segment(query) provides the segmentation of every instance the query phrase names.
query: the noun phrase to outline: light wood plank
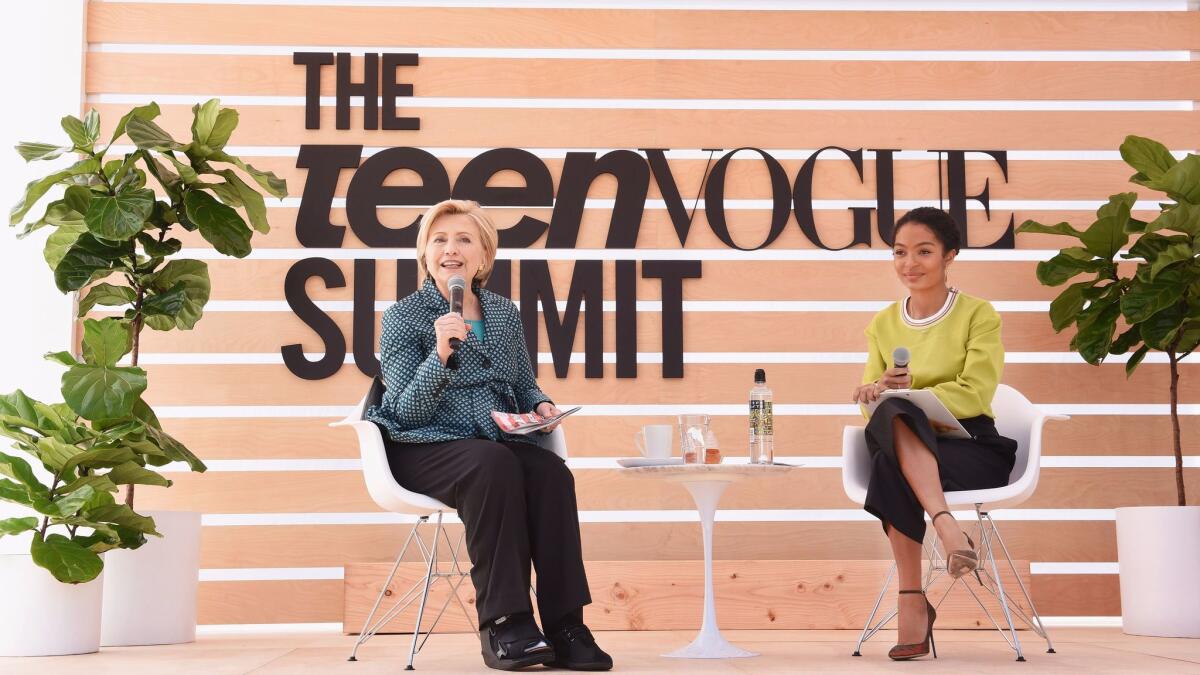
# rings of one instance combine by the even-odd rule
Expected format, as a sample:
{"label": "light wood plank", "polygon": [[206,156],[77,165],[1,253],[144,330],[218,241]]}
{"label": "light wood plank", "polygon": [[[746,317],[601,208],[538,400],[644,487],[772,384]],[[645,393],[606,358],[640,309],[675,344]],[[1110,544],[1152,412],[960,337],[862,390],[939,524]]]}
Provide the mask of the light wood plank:
{"label": "light wood plank", "polygon": [[[735,562],[713,561],[714,591],[723,629],[850,629],[863,626],[890,563],[883,561],[748,560]],[[593,603],[586,611],[589,627],[598,630],[680,630],[694,627],[702,614],[704,589],[703,565],[696,561],[589,562],[587,569]],[[346,633],[358,633],[392,566],[386,563],[346,565],[344,627]],[[943,575],[927,591],[935,604],[945,595],[938,608],[939,628],[977,628],[991,625],[970,595],[961,589],[947,595],[951,581]],[[426,571],[421,563],[404,563],[388,588],[392,593],[384,602],[400,599]],[[382,632],[411,632],[416,616],[415,603],[383,627]],[[449,631],[473,630],[458,607],[449,608],[439,624]],[[431,589],[429,602],[436,608],[451,600],[449,587],[442,583]],[[467,580],[459,591],[469,610],[474,612],[474,592]],[[1014,561],[1026,585],[1029,581],[1028,562]],[[1002,581],[1015,587],[1017,578],[1009,570],[1000,572]],[[984,600],[994,614],[1000,605]],[[1022,601],[1013,600],[1026,611]]]}
{"label": "light wood plank", "polygon": [[[252,526],[209,526],[202,529],[201,568],[335,567],[353,563],[382,563],[394,561],[411,525],[394,525]],[[890,559],[890,548],[877,521],[815,522],[717,522],[715,527],[713,556],[718,560],[791,560]],[[701,533],[697,523],[581,523],[581,535],[585,561],[696,560],[702,557]],[[1036,562],[1111,562],[1117,559],[1114,522],[1110,521],[1005,521],[999,526],[1012,556]],[[457,541],[462,531],[461,525],[446,524],[451,541]],[[413,547],[404,558],[411,563],[421,560]],[[427,542],[433,529],[421,527]],[[973,532],[974,524],[966,523],[968,532]],[[468,560],[464,548],[459,559]]]}
{"label": "light wood plank", "polygon": [[313,623],[339,621],[342,613],[343,585],[342,580],[314,580],[290,581],[206,581],[200,583],[197,602],[198,624],[288,623]]}
{"label": "light wood plank", "polygon": [[[208,474],[172,473],[172,488],[139,487],[137,494],[139,508],[191,510],[206,513],[241,513],[374,512],[379,510],[367,494],[361,474],[355,471],[281,471],[273,472],[215,472]],[[1024,504],[1024,508],[1104,508],[1173,503],[1175,494],[1172,468],[1044,468],[1036,494]],[[781,477],[748,479],[732,486],[720,505],[725,509],[857,509],[843,493],[840,468],[801,468]],[[665,482],[622,475],[619,470],[598,469],[574,471],[579,510],[652,510],[673,509],[691,512],[695,505],[683,489]],[[1200,469],[1184,468],[1188,491],[1200,490]]]}
{"label": "light wood plank", "polygon": [[[397,81],[413,84],[414,94],[423,97],[802,99],[942,100],[946,99],[1087,100],[1188,100],[1200,86],[1200,64],[1188,62],[1067,62],[773,61],[589,59],[486,59],[422,56],[418,66],[399,69]],[[291,55],[194,55],[160,54],[148,60],[141,54],[89,53],[85,84],[87,93],[198,94],[296,96],[305,94],[305,67],[293,64]],[[333,66],[323,69],[320,92],[324,97],[336,94]],[[355,56],[350,69],[355,81],[362,81],[363,57]]]}
{"label": "light wood plank", "polygon": [[[256,418],[200,419],[176,418],[163,420],[166,429],[204,459],[309,459],[354,458],[360,456],[356,441],[345,429],[329,428],[332,418]],[[1171,420],[1167,415],[1133,416],[1104,416],[1078,415],[1069,420],[1047,423],[1043,433],[1044,451],[1047,455],[1122,456],[1169,457],[1172,440]],[[563,426],[571,457],[618,457],[632,454],[631,438],[645,424],[676,424],[673,416],[664,416],[574,417]],[[779,416],[775,417],[776,436],[780,445],[780,455],[841,456],[840,440],[843,426],[864,424],[860,416]],[[713,416],[713,429],[730,454],[740,449],[747,430],[746,415]],[[1200,417],[1184,415],[1180,420],[1185,444],[1200,435]],[[261,438],[271,439],[270,443],[259,442]]]}
{"label": "light wood plank", "polygon": [[1152,45],[1157,49],[1193,49],[1200,45],[1200,17],[1182,12],[982,12],[774,11],[557,9],[523,8],[290,7],[285,13],[272,6],[220,6],[219,11],[204,5],[94,3],[88,7],[87,42],[169,42],[203,44],[354,45],[365,47],[403,45],[479,47],[723,49],[914,49],[914,26],[920,26],[920,42],[948,50],[1039,50],[1097,49],[1097,45]]}
{"label": "light wood plank", "polygon": [[[370,382],[354,365],[343,365],[335,375],[321,380],[300,380],[282,365],[147,365],[150,386],[144,398],[153,405],[348,405],[361,399]],[[640,405],[742,403],[754,369],[744,364],[685,364],[683,379],[661,379],[659,366],[641,367],[637,381],[615,378],[615,365],[605,365],[604,378],[584,378],[582,363],[571,365],[566,379],[556,380],[551,366],[539,365],[542,390],[559,402]],[[1127,382],[1123,364],[1114,363],[1097,367],[1081,364],[1007,364],[1004,380],[1037,403],[1165,403],[1169,373],[1167,364],[1143,364]],[[863,368],[856,364],[772,364],[774,400],[791,404],[848,404],[854,387],[860,384]],[[1184,365],[1180,386],[1180,402],[1200,401],[1200,380],[1189,375],[1200,371],[1200,365]],[[1073,382],[1077,388],[1063,387],[1064,382]]]}
{"label": "light wood plank", "polygon": [[[1048,224],[1068,222],[1082,230],[1096,219],[1093,211],[993,210],[990,220],[983,211],[968,211],[969,244],[975,247],[991,245],[1003,235],[1011,219],[1018,225],[1029,219]],[[643,214],[637,242],[639,248],[678,249],[729,249],[713,232],[703,209],[694,210],[692,228],[683,247],[665,209],[647,209]],[[265,235],[255,234],[253,241],[254,248],[301,248],[295,231],[297,208],[271,207],[268,201],[268,216],[272,226],[271,232]],[[765,241],[771,219],[770,211],[747,209],[727,212],[726,219],[740,246],[750,247]],[[852,214],[847,210],[816,210],[817,233],[828,247],[844,246],[852,240]],[[578,249],[606,248],[612,211],[599,209],[584,209],[577,244]],[[551,209],[528,208],[512,209],[493,208],[488,211],[502,231],[526,215],[550,223]],[[792,216],[784,230],[769,248],[773,250],[818,248],[802,232]],[[381,224],[391,228],[402,228],[415,221],[424,210],[416,208],[387,208],[377,211]],[[1059,249],[1065,245],[1064,237],[1042,234],[1016,234],[1016,249]],[[348,226],[344,209],[333,208],[329,222],[343,227],[341,248],[366,248]],[[199,234],[184,231],[173,234],[188,248],[212,248]],[[871,237],[871,249],[887,248],[874,228]],[[1140,219],[1153,219],[1156,211],[1138,211],[1133,214]],[[689,214],[692,214],[694,191],[684,202]],[[533,248],[544,248],[546,234],[533,243]],[[297,183],[290,188],[298,194]],[[1132,189],[1127,186],[1114,189]]]}
{"label": "light wood plank", "polygon": [[[292,146],[307,143],[473,147],[492,147],[703,148],[713,147],[812,148],[831,146],[922,150],[934,148],[1027,149],[1031,150],[1117,148],[1131,129],[1155,128],[1155,138],[1171,147],[1188,147],[1200,122],[1200,111],[1127,112],[1023,111],[783,111],[466,108],[404,108],[402,113],[422,118],[421,130],[383,137],[378,130],[362,130],[361,108],[351,115],[351,130],[335,130],[333,107],[321,108],[321,130],[305,130],[303,105],[293,106],[242,106],[236,139],[239,144]],[[192,119],[190,106],[162,105],[161,126],[185,139]],[[128,106],[104,103],[94,105],[106,123],[102,135],[108,135]],[[590,124],[581,127],[578,120],[586,118]]]}

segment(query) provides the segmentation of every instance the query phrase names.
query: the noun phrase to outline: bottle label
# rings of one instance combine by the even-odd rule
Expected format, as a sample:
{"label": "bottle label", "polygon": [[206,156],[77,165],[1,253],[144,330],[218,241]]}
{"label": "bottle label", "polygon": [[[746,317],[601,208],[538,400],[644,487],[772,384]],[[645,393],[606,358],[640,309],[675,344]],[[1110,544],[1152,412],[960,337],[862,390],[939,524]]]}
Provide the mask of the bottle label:
{"label": "bottle label", "polygon": [[756,436],[773,435],[773,420],[772,401],[756,400],[749,401],[750,415],[750,431],[752,435]]}
{"label": "bottle label", "polygon": [[765,436],[773,436],[773,403],[770,401],[762,401],[761,424],[761,434]]}

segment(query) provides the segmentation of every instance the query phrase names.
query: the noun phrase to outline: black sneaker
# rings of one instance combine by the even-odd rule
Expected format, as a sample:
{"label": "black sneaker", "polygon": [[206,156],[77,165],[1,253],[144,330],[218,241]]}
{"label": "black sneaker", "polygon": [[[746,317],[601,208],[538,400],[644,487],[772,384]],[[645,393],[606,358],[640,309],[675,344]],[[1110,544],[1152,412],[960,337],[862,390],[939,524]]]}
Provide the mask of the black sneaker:
{"label": "black sneaker", "polygon": [[538,629],[530,615],[509,615],[489,622],[480,629],[481,651],[485,664],[491,668],[501,670],[514,670],[547,663],[555,659],[555,652],[549,642]]}
{"label": "black sneaker", "polygon": [[590,630],[583,623],[560,630],[550,638],[557,657],[546,664],[551,667],[585,671],[604,671],[611,670],[613,666],[613,659],[598,646]]}

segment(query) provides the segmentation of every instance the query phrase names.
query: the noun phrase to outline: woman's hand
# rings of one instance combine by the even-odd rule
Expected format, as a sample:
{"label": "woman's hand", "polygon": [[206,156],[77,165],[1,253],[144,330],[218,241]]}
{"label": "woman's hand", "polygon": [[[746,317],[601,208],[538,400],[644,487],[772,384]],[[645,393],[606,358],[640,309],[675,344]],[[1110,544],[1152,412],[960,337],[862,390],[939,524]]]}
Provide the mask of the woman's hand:
{"label": "woman's hand", "polygon": [[881,392],[885,390],[883,386],[877,382],[872,382],[860,386],[855,389],[853,396],[852,401],[861,405],[866,405],[877,400]]}
{"label": "woman's hand", "polygon": [[907,367],[901,368],[893,368],[886,371],[877,381],[884,389],[906,389],[911,388],[912,383],[912,379]]}
{"label": "woman's hand", "polygon": [[454,351],[450,345],[450,338],[466,339],[467,327],[464,318],[459,314],[451,312],[438,318],[434,323],[438,356],[444,366]]}
{"label": "woman's hand", "polygon": [[[551,418],[562,413],[552,402],[545,401],[538,405],[535,412],[545,418]],[[550,434],[561,424],[561,420],[548,427],[541,430],[542,433]]]}

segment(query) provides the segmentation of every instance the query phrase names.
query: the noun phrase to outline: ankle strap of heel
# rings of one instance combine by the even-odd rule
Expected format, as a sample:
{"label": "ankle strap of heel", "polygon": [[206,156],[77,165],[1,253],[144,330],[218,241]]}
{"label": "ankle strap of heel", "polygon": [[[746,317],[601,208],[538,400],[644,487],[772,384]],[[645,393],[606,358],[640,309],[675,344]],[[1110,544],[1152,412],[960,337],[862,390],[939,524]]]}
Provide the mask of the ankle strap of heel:
{"label": "ankle strap of heel", "polygon": [[924,595],[926,591],[920,590],[899,590],[898,593],[901,594],[917,594]]}
{"label": "ankle strap of heel", "polygon": [[943,510],[933,515],[931,519],[931,523],[935,521],[939,517],[943,515],[949,515],[953,520],[954,516],[949,510]]}

